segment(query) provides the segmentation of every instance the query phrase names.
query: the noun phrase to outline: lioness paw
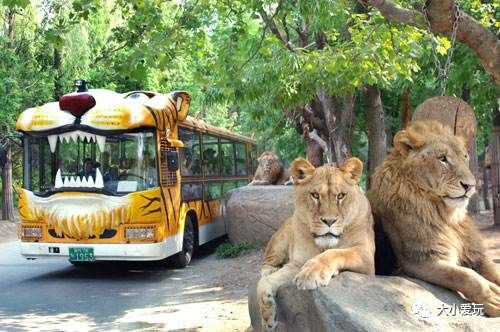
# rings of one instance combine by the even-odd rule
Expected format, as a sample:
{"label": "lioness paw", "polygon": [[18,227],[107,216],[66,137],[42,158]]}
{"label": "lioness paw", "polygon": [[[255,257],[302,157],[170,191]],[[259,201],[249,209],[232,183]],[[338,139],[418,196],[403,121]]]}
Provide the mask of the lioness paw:
{"label": "lioness paw", "polygon": [[500,317],[500,287],[492,283],[490,283],[490,294],[484,302],[484,309],[487,315],[491,317]]}
{"label": "lioness paw", "polygon": [[262,325],[263,331],[269,332],[274,331],[275,331],[278,324],[274,317],[266,320],[263,319],[262,321]]}
{"label": "lioness paw", "polygon": [[334,269],[330,269],[323,264],[314,261],[310,261],[305,264],[300,272],[295,276],[294,281],[298,289],[315,289],[322,286],[326,286],[330,282],[331,278],[339,273],[339,271]]}

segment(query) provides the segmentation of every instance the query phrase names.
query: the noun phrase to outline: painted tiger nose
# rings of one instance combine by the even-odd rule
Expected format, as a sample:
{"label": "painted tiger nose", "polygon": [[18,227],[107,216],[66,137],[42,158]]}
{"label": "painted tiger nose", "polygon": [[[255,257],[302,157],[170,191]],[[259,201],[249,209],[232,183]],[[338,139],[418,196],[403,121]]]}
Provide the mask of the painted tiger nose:
{"label": "painted tiger nose", "polygon": [[77,92],[73,93],[67,94],[61,97],[59,101],[59,106],[61,110],[67,111],[76,117],[80,117],[93,107],[95,106],[96,102],[93,96],[87,93],[83,92]]}
{"label": "painted tiger nose", "polygon": [[334,224],[337,220],[337,218],[320,218],[321,221],[328,226],[330,226]]}

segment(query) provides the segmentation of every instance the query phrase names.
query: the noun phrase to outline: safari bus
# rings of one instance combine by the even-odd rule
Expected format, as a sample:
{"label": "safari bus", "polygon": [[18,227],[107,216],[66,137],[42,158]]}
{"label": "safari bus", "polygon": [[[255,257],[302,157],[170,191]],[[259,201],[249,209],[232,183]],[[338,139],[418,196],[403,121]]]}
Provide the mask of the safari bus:
{"label": "safari bus", "polygon": [[195,247],[226,234],[221,199],[228,190],[245,185],[251,180],[256,166],[256,140],[206,124],[203,120],[188,116],[190,97],[187,92],[175,92],[164,94],[145,91],[135,91],[122,94],[104,89],[87,89],[84,82],[80,82],[78,91],[62,96],[59,101],[28,109],[19,116],[16,127],[23,137],[24,183],[19,195],[19,209],[21,221],[19,228],[21,254],[28,259],[54,257],[67,259],[74,264],[99,260],[151,261],[168,259],[178,266],[186,266],[190,261]]}

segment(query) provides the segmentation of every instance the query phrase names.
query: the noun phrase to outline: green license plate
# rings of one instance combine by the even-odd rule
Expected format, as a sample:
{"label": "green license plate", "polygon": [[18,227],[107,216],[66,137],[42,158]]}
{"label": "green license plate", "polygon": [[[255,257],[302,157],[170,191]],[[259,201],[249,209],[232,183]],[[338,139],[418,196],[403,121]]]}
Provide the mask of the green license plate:
{"label": "green license plate", "polygon": [[95,260],[93,248],[69,248],[69,260],[72,261],[79,262],[83,262],[94,261]]}

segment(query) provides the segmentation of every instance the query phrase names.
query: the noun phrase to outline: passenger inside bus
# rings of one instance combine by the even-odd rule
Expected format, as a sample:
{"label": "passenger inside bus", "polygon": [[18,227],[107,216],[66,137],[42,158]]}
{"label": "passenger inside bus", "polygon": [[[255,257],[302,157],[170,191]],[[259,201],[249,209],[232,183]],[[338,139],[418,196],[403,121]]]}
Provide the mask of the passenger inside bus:
{"label": "passenger inside bus", "polygon": [[100,170],[102,174],[104,183],[114,180],[116,180],[118,174],[118,170],[116,166],[112,166],[110,163],[110,154],[107,150],[102,153],[101,161],[101,165]]}
{"label": "passenger inside bus", "polygon": [[122,180],[126,180],[128,177],[129,172],[130,174],[130,164],[129,160],[125,157],[121,157],[119,161],[119,167],[118,171],[119,175],[118,174],[118,179]]}
{"label": "passenger inside bus", "polygon": [[211,148],[208,148],[204,150],[204,170],[206,175],[219,175],[219,162],[217,154],[215,150]]}
{"label": "passenger inside bus", "polygon": [[151,154],[149,151],[145,151],[143,156],[142,165],[142,173],[141,175],[143,179],[147,183],[147,187],[153,187],[157,185],[157,172],[156,168],[155,161],[151,156]]}
{"label": "passenger inside bus", "polygon": [[91,176],[95,182],[96,176],[95,164],[91,158],[85,158],[82,172],[80,172],[79,176],[89,178],[87,177]]}

